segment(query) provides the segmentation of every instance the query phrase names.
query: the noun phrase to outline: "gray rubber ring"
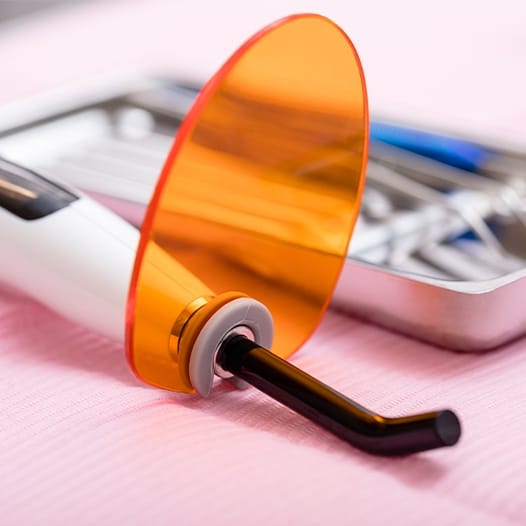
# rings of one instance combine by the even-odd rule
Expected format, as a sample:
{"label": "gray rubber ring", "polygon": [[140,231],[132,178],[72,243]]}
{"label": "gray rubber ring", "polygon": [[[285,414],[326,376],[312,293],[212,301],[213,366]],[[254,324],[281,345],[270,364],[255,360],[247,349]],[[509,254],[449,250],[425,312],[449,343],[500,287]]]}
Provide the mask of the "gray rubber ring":
{"label": "gray rubber ring", "polygon": [[250,298],[238,298],[221,307],[207,322],[197,337],[190,355],[189,368],[189,374],[192,385],[204,397],[209,395],[214,377],[214,361],[216,352],[225,336],[237,326],[248,326],[253,333],[255,342],[265,348],[271,348],[273,337],[273,321],[269,310],[262,303]]}

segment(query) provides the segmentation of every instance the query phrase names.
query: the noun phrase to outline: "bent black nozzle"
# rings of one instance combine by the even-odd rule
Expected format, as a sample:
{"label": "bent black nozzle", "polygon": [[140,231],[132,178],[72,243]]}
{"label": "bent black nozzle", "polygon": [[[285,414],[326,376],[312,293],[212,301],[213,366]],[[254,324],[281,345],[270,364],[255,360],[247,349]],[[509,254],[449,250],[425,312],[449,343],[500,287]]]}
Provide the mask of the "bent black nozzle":
{"label": "bent black nozzle", "polygon": [[398,418],[387,418],[374,413],[339,393],[293,365],[243,336],[236,335],[225,340],[217,356],[217,361],[220,367],[240,378],[354,446],[370,453],[382,455],[403,455],[456,444],[460,438],[461,428],[458,418],[451,410],[445,410]]}

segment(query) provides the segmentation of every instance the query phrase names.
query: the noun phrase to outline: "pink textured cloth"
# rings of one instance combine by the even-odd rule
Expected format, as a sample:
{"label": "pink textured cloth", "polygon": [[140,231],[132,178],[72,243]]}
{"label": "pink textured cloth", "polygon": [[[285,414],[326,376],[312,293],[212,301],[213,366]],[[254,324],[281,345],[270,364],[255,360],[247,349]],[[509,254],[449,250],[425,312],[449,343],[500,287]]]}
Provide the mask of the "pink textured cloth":
{"label": "pink textured cloth", "polygon": [[[357,400],[388,416],[447,407],[457,410],[462,420],[464,434],[458,446],[403,458],[378,458],[359,452],[253,389],[241,392],[219,383],[209,399],[170,393],[143,386],[128,371],[121,347],[59,317],[29,299],[5,288],[0,288],[0,524],[9,526],[33,524],[81,525],[104,524],[314,524],[460,524],[489,525],[526,524],[526,418],[524,414],[526,391],[526,339],[492,352],[477,355],[448,352],[330,311],[311,341],[291,359],[295,364]],[[3,70],[0,97],[2,102],[108,70],[135,65],[172,66],[187,75],[210,73],[240,41],[263,24],[287,12],[311,10],[326,11],[345,26],[352,18],[331,2],[281,6],[275,1],[258,4],[229,2],[214,4],[120,2],[91,3],[3,30],[0,36],[0,61]],[[355,25],[373,75],[372,92],[378,101],[380,91],[363,24],[392,26],[392,17],[379,21],[375,9],[362,7]],[[518,126],[521,110],[501,122],[501,129]],[[481,17],[490,26],[490,12]],[[172,38],[179,46],[167,46]]]}
{"label": "pink textured cloth", "polygon": [[292,359],[295,364],[369,406],[390,416],[451,405],[459,411],[465,432],[458,446],[403,458],[377,458],[357,451],[253,389],[240,393],[221,383],[208,399],[170,393],[140,385],[127,369],[122,348],[60,318],[30,300],[4,291],[0,296],[0,506],[3,524],[202,524],[350,524],[467,524],[488,525],[526,523],[526,427],[524,419],[525,341],[520,341],[496,352],[474,355],[447,352],[331,312],[310,342]]}

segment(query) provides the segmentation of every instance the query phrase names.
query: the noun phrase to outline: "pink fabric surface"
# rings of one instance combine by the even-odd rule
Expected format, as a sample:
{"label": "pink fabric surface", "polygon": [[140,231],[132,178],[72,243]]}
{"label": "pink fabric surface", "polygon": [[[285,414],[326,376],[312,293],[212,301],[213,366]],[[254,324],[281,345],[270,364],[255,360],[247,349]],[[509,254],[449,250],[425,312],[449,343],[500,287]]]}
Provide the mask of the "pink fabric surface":
{"label": "pink fabric surface", "polygon": [[3,524],[172,524],[285,524],[387,524],[524,524],[526,501],[526,428],[523,415],[526,369],[524,340],[496,352],[476,356],[447,352],[359,322],[331,311],[311,341],[293,359],[294,363],[368,406],[391,416],[451,405],[459,411],[465,431],[459,446],[402,458],[377,458],[359,452],[256,391],[239,392],[219,383],[209,399],[170,393],[140,385],[129,373],[120,347],[62,319],[28,299],[5,291],[0,294],[0,398],[1,402],[0,445],[0,504]]}
{"label": "pink fabric surface", "polygon": [[[139,384],[128,370],[121,347],[59,317],[29,299],[5,288],[0,288],[0,524],[138,524],[468,524],[485,525],[526,524],[526,423],[524,412],[526,389],[526,339],[492,352],[477,355],[448,352],[330,311],[311,341],[291,359],[295,364],[360,402],[389,416],[447,407],[457,409],[465,430],[459,446],[402,458],[378,458],[359,452],[251,388],[243,393],[218,383],[209,399],[164,392]],[[177,10],[178,3],[162,3],[144,19],[144,3],[113,2],[83,6],[10,28],[0,35],[0,56],[4,71],[0,97],[3,101],[93,75],[98,71],[136,64],[176,64],[183,74],[206,74],[225,57],[223,45],[231,49],[262,24],[257,18],[235,25],[218,49],[192,35],[192,23],[202,22],[210,32],[233,16],[234,11],[206,13],[205,5],[180,11],[180,19],[172,23],[192,43],[188,49],[165,50],[153,63],[152,43],[137,31],[141,20],[146,24],[142,29],[154,35],[153,19],[168,28],[163,9]],[[285,12],[308,9],[290,6],[286,10],[254,8],[267,22]],[[160,31],[157,46],[169,37]],[[116,43],[108,52],[102,52],[111,41]]]}

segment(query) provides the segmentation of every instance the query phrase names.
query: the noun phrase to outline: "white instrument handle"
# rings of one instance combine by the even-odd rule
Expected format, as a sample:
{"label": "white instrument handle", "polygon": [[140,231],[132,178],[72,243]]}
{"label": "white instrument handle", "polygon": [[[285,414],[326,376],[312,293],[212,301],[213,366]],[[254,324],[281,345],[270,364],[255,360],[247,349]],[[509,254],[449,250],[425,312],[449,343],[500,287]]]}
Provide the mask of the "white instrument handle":
{"label": "white instrument handle", "polygon": [[[88,327],[117,341],[124,342],[125,316],[128,291],[139,235],[136,229],[114,214],[85,196],[77,196],[66,190],[73,198],[64,206],[40,217],[27,219],[9,209],[9,200],[17,191],[22,194],[22,198],[31,197],[33,190],[20,187],[16,180],[0,177],[0,280],[24,292],[63,316]],[[0,176],[5,175],[1,168],[11,165],[0,160]],[[5,199],[2,204],[2,191]]]}

